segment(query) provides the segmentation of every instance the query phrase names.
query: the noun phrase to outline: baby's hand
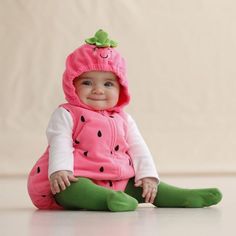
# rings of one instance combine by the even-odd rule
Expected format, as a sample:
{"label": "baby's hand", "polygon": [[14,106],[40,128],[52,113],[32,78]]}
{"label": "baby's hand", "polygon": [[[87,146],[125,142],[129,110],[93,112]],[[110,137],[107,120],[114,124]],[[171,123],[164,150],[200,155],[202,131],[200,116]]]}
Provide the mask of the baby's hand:
{"label": "baby's hand", "polygon": [[51,190],[53,194],[59,193],[62,189],[63,190],[67,189],[65,188],[70,186],[70,180],[71,182],[75,182],[79,179],[75,177],[71,171],[61,170],[62,171],[57,171],[52,174],[51,173],[50,180],[50,184]]}
{"label": "baby's hand", "polygon": [[155,178],[149,177],[147,177],[139,180],[135,183],[135,187],[142,187],[143,189],[142,197],[145,198],[145,202],[148,203],[153,203],[157,193],[157,188],[158,180]]}

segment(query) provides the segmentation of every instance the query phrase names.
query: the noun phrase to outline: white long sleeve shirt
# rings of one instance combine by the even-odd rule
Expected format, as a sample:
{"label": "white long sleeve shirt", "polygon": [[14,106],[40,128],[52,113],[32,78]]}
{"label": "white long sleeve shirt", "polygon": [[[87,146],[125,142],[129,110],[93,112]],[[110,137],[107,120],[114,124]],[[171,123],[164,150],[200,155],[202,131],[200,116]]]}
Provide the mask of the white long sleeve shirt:
{"label": "white long sleeve shirt", "polygon": [[[60,170],[67,170],[73,172],[73,159],[74,161],[73,152],[74,151],[73,144],[72,136],[73,124],[73,120],[69,112],[68,112],[63,108],[59,106],[53,113],[50,119],[46,132],[47,137],[49,146],[49,165],[48,174],[49,176],[53,173]],[[135,182],[145,177],[153,177],[159,180],[158,174],[155,167],[152,156],[144,140],[141,135],[135,122],[132,117],[128,114],[128,125],[127,142],[129,145],[129,153],[132,159],[134,167],[135,173]]]}

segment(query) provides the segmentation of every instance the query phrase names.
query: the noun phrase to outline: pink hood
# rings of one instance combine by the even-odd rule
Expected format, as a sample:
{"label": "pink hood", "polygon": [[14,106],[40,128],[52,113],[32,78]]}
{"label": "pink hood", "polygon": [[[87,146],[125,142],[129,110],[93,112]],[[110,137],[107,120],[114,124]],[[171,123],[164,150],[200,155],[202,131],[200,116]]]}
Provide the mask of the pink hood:
{"label": "pink hood", "polygon": [[119,99],[118,104],[114,107],[108,110],[113,111],[119,112],[124,106],[128,104],[130,100],[130,96],[128,90],[128,85],[126,77],[126,64],[124,59],[117,50],[111,47],[98,47],[94,45],[85,44],[73,51],[67,58],[65,71],[63,75],[63,88],[65,95],[66,100],[71,104],[77,106],[92,110],[90,107],[82,103],[78,97],[75,92],[75,88],[73,84],[74,79],[81,75],[82,73],[90,71],[105,71],[112,72],[117,75],[118,80],[121,86]]}

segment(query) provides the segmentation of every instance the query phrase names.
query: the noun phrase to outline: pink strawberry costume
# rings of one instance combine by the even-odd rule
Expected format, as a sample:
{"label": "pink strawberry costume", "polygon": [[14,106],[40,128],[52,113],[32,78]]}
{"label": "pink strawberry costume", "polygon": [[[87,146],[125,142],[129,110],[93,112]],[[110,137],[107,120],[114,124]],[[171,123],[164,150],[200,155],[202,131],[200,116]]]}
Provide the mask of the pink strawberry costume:
{"label": "pink strawberry costume", "polygon": [[[32,201],[37,208],[42,209],[58,209],[63,208],[56,203],[50,188],[49,176],[53,173],[60,170],[65,170],[72,171],[75,176],[86,177],[90,179],[98,185],[115,190],[124,190],[129,179],[133,177],[137,180],[146,177],[153,177],[158,179],[158,177],[151,155],[139,132],[135,123],[131,116],[124,112],[123,108],[129,103],[130,99],[126,77],[126,67],[125,62],[121,55],[114,49],[115,41],[104,41],[104,32],[100,30],[97,39],[92,38],[87,40],[86,43],[77,49],[67,57],[65,71],[63,75],[63,87],[67,103],[60,105],[53,113],[47,129],[48,146],[45,152],[36,163],[30,173],[28,179],[28,191]],[[96,111],[87,105],[81,102],[75,92],[75,88],[73,83],[74,79],[84,73],[90,71],[106,71],[113,72],[117,77],[120,84],[120,93],[119,100],[116,106],[108,110],[100,111]]]}

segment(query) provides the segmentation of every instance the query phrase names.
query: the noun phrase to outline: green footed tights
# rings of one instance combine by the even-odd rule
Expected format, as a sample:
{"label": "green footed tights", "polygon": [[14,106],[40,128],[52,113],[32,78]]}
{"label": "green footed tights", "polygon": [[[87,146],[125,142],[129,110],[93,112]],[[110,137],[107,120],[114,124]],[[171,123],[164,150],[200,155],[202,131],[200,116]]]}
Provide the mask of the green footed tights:
{"label": "green footed tights", "polygon": [[[134,179],[130,179],[124,192],[111,190],[94,184],[90,179],[80,177],[77,182],[73,183],[65,190],[55,195],[56,202],[66,209],[83,209],[101,211],[111,211],[115,212],[132,211],[136,209],[138,203],[144,203],[144,199],[142,197],[142,187],[134,187]],[[173,186],[161,182],[158,186],[158,192],[154,202],[154,205],[158,207],[175,207],[198,208],[205,207],[217,204],[222,199],[222,195],[219,190],[215,188],[199,189],[186,189]]]}
{"label": "green footed tights", "polygon": [[127,211],[131,211],[135,210],[138,204],[137,200],[132,197],[121,191],[115,191],[99,186],[95,184],[89,179],[80,177],[78,181],[73,183],[63,191],[55,195],[55,200],[56,198],[57,203],[66,209],[81,209],[101,211],[111,211],[116,212]]}
{"label": "green footed tights", "polygon": [[[197,208],[206,207],[217,204],[222,199],[222,195],[217,188],[195,189],[188,189],[180,188],[166,184],[162,182],[158,185],[158,189],[157,196],[153,204],[158,207],[172,207],[172,208],[176,207]],[[134,181],[135,180],[131,179],[128,184],[124,192],[137,199],[139,203],[143,203],[145,201],[142,197],[142,188],[138,187],[134,187]]]}

